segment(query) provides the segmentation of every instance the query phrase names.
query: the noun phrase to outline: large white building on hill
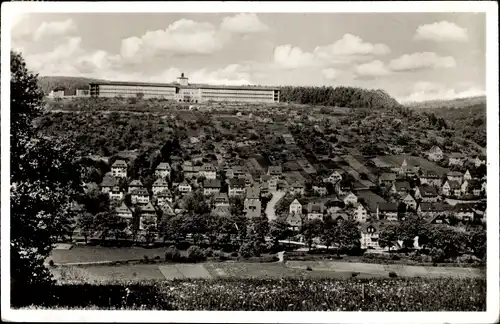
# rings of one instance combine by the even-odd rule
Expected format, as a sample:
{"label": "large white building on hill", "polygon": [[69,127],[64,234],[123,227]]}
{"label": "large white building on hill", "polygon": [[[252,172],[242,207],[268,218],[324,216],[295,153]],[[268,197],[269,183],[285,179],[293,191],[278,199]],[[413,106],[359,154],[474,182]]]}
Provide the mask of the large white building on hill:
{"label": "large white building on hill", "polygon": [[190,84],[187,77],[182,74],[177,78],[177,82],[169,83],[150,83],[109,81],[95,82],[89,84],[90,95],[93,97],[129,97],[160,98],[172,100],[179,102],[199,103],[211,101],[218,102],[245,102],[266,103],[279,102],[280,96],[280,91],[278,88],[253,86],[228,86],[222,85]]}

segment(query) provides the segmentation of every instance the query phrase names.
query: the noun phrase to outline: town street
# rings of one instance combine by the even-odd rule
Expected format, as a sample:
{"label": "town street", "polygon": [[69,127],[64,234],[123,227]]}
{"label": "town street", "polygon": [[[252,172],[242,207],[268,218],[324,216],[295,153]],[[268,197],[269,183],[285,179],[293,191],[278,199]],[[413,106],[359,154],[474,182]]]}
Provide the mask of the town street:
{"label": "town street", "polygon": [[285,192],[281,191],[276,191],[272,193],[272,198],[267,204],[265,212],[267,216],[269,221],[276,219],[276,217],[275,208],[277,203],[281,198],[285,196]]}

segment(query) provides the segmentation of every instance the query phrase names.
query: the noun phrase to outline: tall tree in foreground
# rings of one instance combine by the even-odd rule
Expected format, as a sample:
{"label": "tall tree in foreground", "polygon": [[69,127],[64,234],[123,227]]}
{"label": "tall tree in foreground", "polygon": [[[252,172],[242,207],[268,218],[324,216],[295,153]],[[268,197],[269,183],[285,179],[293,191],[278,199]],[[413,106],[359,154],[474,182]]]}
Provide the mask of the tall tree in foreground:
{"label": "tall tree in foreground", "polygon": [[49,255],[56,236],[60,234],[58,224],[65,223],[60,218],[67,214],[62,206],[70,206],[71,199],[81,189],[78,168],[71,162],[72,152],[69,146],[59,140],[49,140],[37,136],[33,121],[42,114],[42,93],[37,84],[37,75],[29,72],[20,53],[11,52],[11,144],[11,238],[10,242],[11,270],[11,285],[12,303],[22,302],[19,297],[26,298],[34,285],[50,282],[50,273],[44,265],[45,258]]}

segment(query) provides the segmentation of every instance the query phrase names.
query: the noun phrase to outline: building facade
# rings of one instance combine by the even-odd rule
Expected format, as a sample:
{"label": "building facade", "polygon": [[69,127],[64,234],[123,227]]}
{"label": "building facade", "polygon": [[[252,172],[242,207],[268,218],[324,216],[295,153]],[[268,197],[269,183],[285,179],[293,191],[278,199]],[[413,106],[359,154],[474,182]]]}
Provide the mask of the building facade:
{"label": "building facade", "polygon": [[182,73],[176,82],[170,83],[117,82],[118,81],[110,81],[94,82],[89,84],[89,92],[91,97],[120,97],[161,98],[178,102],[197,103],[214,101],[215,102],[243,102],[268,103],[279,102],[280,98],[280,91],[278,88],[253,86],[228,86],[220,85],[190,84],[187,77]]}

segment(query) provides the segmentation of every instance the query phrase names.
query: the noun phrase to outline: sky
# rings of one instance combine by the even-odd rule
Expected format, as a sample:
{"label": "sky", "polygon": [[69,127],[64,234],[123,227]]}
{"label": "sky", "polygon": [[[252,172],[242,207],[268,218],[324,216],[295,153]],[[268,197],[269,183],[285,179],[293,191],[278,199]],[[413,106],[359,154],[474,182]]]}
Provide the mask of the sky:
{"label": "sky", "polygon": [[30,13],[14,17],[11,33],[12,49],[22,52],[29,68],[43,76],[80,76],[110,80],[154,82],[171,82],[183,72],[193,83],[275,85],[352,86],[384,90],[401,102],[459,98],[486,94],[486,15],[481,13],[185,13]]}

